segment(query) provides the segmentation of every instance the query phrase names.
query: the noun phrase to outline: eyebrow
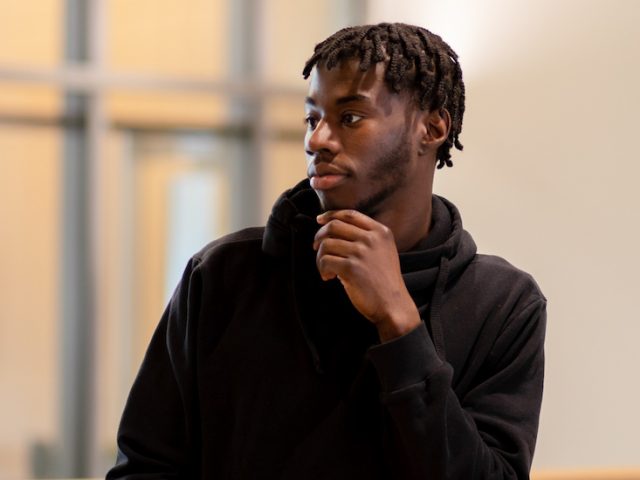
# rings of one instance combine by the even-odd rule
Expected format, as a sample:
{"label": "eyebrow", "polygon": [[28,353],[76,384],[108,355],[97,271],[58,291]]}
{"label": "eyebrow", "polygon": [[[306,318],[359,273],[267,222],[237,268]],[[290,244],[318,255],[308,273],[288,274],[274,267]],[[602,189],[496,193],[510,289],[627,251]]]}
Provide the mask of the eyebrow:
{"label": "eyebrow", "polygon": [[[354,95],[349,95],[338,98],[335,102],[336,105],[343,105],[348,103],[360,101],[367,102],[371,102],[370,98],[364,95],[360,94],[352,94]],[[305,104],[313,106],[317,105],[314,99],[310,97],[305,97]]]}
{"label": "eyebrow", "polygon": [[336,105],[341,105],[353,102],[359,101],[370,102],[370,98],[364,95],[360,94],[352,94],[354,95],[350,95],[339,98],[335,101]]}

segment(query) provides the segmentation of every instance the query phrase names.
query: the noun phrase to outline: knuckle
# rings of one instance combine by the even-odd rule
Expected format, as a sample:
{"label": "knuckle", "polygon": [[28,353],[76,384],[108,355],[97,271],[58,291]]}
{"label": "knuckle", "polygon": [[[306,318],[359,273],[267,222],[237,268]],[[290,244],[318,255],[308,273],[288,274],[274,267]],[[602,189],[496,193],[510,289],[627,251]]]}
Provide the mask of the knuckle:
{"label": "knuckle", "polygon": [[318,255],[316,259],[316,263],[319,270],[322,271],[326,270],[327,266],[327,259],[326,257],[322,255]]}
{"label": "knuckle", "polygon": [[322,247],[323,247],[322,251],[323,255],[325,255],[333,251],[335,247],[335,243],[334,239],[329,237],[323,241]]}
{"label": "knuckle", "polygon": [[344,260],[343,265],[342,271],[347,275],[349,275],[353,274],[356,268],[356,265],[352,258],[348,258]]}
{"label": "knuckle", "polygon": [[375,241],[375,234],[369,231],[365,233],[363,238],[364,240],[365,245],[369,246],[367,247],[371,247],[374,245]]}

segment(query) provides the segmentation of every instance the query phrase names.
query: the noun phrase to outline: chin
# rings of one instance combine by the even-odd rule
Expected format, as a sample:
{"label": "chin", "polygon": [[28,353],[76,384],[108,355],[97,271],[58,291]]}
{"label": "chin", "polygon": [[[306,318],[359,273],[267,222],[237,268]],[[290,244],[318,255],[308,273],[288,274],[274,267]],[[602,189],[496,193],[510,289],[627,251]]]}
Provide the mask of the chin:
{"label": "chin", "polygon": [[343,199],[336,198],[332,195],[325,195],[323,192],[317,191],[315,192],[319,199],[322,211],[336,210],[353,209],[355,208],[355,202],[350,202]]}

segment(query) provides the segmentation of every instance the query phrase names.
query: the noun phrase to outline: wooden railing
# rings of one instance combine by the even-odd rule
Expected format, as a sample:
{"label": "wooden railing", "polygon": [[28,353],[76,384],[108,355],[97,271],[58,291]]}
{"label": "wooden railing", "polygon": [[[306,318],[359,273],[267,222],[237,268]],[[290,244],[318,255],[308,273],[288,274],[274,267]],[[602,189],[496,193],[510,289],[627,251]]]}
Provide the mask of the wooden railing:
{"label": "wooden railing", "polygon": [[531,480],[640,480],[640,467],[636,468],[612,468],[608,469],[552,470],[539,470],[531,472]]}

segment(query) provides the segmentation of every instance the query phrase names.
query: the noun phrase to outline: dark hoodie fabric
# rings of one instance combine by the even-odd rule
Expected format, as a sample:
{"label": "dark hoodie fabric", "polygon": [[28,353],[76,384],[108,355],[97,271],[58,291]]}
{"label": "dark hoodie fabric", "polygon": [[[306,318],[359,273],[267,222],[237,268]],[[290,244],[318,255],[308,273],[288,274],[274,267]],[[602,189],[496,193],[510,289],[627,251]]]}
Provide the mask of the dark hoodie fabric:
{"label": "dark hoodie fabric", "polygon": [[543,385],[545,313],[546,300],[531,277],[498,257],[477,254],[472,238],[463,228],[458,209],[444,198],[433,196],[433,218],[429,237],[413,251],[399,255],[403,277],[424,321],[422,325],[402,337],[380,345],[375,328],[354,309],[338,281],[323,282],[317,272],[312,244],[319,204],[306,180],[278,199],[266,227],[246,229],[213,242],[192,258],[158,326],[127,401],[119,430],[117,465],[107,474],[108,479],[186,478],[231,479],[528,479],[536,438]]}

